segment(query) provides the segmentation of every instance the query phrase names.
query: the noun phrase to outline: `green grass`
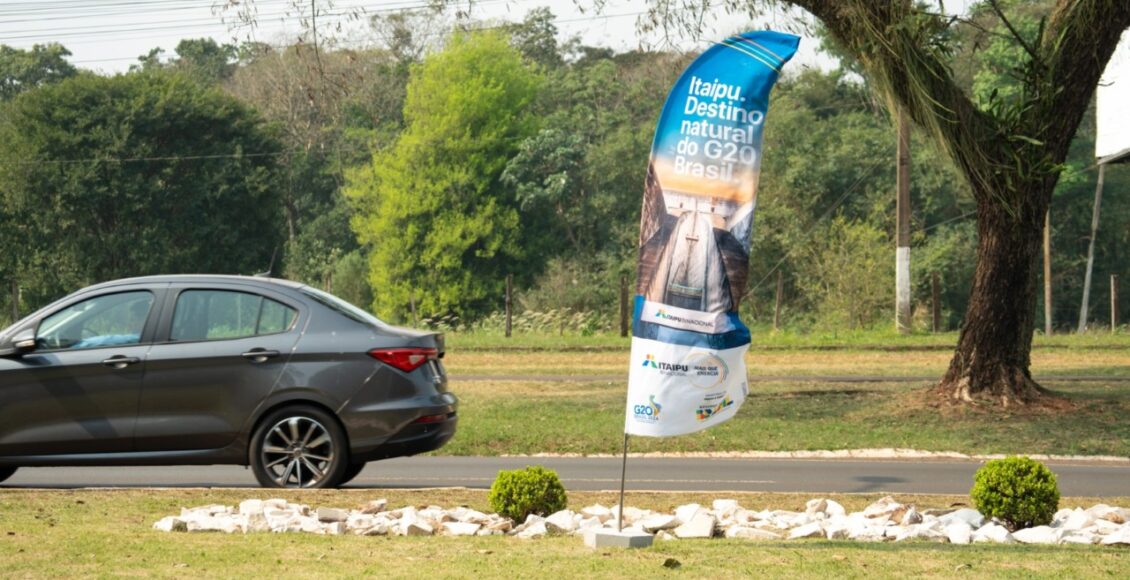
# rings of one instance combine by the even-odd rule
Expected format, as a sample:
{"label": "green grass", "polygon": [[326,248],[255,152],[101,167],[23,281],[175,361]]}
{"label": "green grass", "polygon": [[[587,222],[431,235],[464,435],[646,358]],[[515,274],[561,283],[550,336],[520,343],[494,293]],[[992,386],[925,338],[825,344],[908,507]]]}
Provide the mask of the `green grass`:
{"label": "green grass", "polygon": [[[631,445],[634,452],[678,452],[777,451],[876,448],[902,448],[984,454],[1130,455],[1130,387],[1097,383],[1061,383],[1054,387],[1079,405],[1074,413],[1011,414],[970,409],[940,409],[920,404],[919,395],[925,384],[876,383],[755,383],[750,397],[734,419],[701,433],[669,438],[634,438]],[[437,453],[453,455],[483,455],[553,453],[614,454],[620,451],[624,420],[626,383],[552,383],[472,381],[455,386],[462,400],[459,430],[453,440]]]}
{"label": "green grass", "polygon": [[[847,348],[870,349],[910,349],[951,350],[957,344],[958,332],[933,333],[919,332],[903,335],[891,330],[824,331],[804,332],[787,329],[777,332],[768,327],[751,326],[752,349],[834,349]],[[630,346],[630,338],[623,338],[616,332],[585,335],[575,332],[559,332],[515,333],[508,339],[500,330],[446,331],[448,349],[452,351],[505,350],[627,350]],[[1034,348],[1109,349],[1130,349],[1130,333],[1121,327],[1117,333],[1098,330],[1081,335],[1072,334],[1034,335]]]}
{"label": "green grass", "polygon": [[[167,534],[150,529],[154,521],[186,507],[216,503],[234,505],[243,499],[268,497],[262,490],[182,490],[30,491],[0,490],[0,575],[6,578],[165,577],[247,577],[334,578],[338,577],[445,578],[585,578],[880,577],[999,577],[1096,578],[1122,575],[1130,564],[1130,551],[1091,546],[1042,547],[1014,545],[872,544],[837,541],[751,542],[721,539],[662,542],[643,550],[587,549],[579,537],[558,537],[527,541],[509,537],[447,538],[320,536],[300,534]],[[365,490],[275,494],[313,506],[352,507],[370,499],[387,496],[391,505],[464,505],[486,510],[486,492],[466,490],[380,491]],[[703,494],[631,494],[630,505],[661,510],[692,501],[703,503],[719,496]],[[807,497],[794,494],[731,494],[743,505],[753,508],[801,509]],[[969,499],[957,496],[901,496],[897,499],[924,507],[941,507]],[[569,506],[576,508],[599,502],[609,505],[615,501],[612,493],[571,493]],[[1089,506],[1100,501],[1126,506],[1129,498],[1063,499],[1063,507]],[[872,495],[833,496],[850,509],[859,509],[878,498]],[[679,565],[673,569],[663,565],[672,559]]]}

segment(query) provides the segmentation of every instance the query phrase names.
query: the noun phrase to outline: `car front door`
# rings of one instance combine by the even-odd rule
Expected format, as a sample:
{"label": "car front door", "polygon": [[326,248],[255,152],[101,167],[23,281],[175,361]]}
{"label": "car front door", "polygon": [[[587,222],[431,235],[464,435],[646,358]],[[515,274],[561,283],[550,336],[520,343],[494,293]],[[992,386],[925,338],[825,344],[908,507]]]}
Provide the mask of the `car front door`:
{"label": "car front door", "polygon": [[145,361],[156,320],[161,289],[134,287],[78,299],[45,316],[36,323],[36,349],[28,354],[0,361],[0,455],[15,456],[131,452],[139,398],[146,366]]}
{"label": "car front door", "polygon": [[300,306],[285,297],[257,287],[235,285],[187,286],[171,288],[166,303],[166,314],[156,342],[150,350],[145,383],[141,395],[136,433],[136,446],[139,451],[166,451],[221,448],[234,441],[253,412],[274,388],[299,337]]}

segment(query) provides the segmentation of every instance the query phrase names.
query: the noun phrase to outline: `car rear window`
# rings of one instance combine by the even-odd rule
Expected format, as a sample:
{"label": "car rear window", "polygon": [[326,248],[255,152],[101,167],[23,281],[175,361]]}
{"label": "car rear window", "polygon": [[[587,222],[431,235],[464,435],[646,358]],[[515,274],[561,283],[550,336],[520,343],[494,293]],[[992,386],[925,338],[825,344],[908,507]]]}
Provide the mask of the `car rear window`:
{"label": "car rear window", "polygon": [[185,290],[178,296],[174,313],[170,339],[176,341],[190,341],[231,339],[283,332],[290,328],[297,316],[297,311],[283,304],[256,294],[222,290]]}

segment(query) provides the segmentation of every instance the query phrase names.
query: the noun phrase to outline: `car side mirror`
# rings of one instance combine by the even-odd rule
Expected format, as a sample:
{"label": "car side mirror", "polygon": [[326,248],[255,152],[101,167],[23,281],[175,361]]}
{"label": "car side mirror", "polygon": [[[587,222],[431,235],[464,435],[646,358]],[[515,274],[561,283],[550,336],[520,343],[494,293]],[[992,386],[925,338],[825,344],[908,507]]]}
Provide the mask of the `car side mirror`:
{"label": "car side mirror", "polygon": [[16,335],[9,344],[0,349],[0,356],[20,356],[34,351],[37,345],[34,330],[26,330]]}

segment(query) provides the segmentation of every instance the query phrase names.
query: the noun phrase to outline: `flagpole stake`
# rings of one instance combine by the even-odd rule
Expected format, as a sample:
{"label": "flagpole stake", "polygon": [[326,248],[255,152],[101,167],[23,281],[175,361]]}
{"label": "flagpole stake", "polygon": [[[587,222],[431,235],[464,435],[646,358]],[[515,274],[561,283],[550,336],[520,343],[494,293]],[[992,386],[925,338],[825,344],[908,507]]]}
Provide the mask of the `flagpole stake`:
{"label": "flagpole stake", "polygon": [[624,438],[621,481],[619,500],[619,506],[617,522],[618,528],[618,532],[622,532],[623,528],[623,521],[625,492],[626,470],[627,459],[629,440],[629,435],[625,431]]}

